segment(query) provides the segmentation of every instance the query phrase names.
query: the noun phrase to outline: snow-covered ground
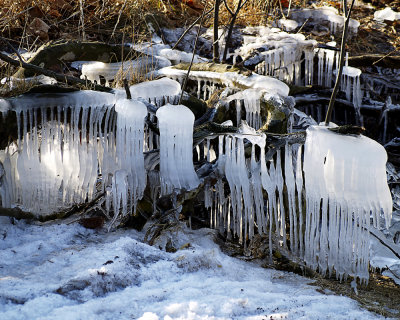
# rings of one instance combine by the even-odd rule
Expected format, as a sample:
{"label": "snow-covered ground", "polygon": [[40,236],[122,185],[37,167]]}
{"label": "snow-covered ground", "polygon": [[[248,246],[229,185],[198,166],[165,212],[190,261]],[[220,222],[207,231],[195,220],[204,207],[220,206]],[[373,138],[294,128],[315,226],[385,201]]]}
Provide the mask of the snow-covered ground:
{"label": "snow-covered ground", "polygon": [[0,319],[152,319],[347,319],[380,319],[377,315],[361,309],[356,302],[346,297],[321,294],[308,284],[311,280],[287,272],[265,269],[254,263],[245,262],[225,255],[214,242],[215,231],[208,229],[193,231],[181,228],[173,246],[185,248],[173,253],[167,253],[156,246],[152,247],[142,242],[145,233],[132,230],[118,230],[110,233],[85,229],[76,223],[64,224],[31,225],[19,220],[14,226],[2,217],[0,225]]}

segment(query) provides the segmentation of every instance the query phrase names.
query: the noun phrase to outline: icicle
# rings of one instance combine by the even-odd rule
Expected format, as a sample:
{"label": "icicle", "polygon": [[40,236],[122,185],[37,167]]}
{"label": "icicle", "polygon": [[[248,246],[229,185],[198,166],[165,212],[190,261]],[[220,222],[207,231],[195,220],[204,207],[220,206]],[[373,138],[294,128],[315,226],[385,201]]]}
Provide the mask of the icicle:
{"label": "icicle", "polygon": [[[130,202],[135,212],[137,200],[142,198],[144,190],[146,186],[146,173],[144,167],[144,159],[143,155],[144,143],[144,119],[147,115],[147,109],[145,105],[139,101],[126,99],[117,101],[116,110],[118,116],[117,121],[116,148],[117,159],[119,168],[124,170],[126,174],[127,184],[127,188],[126,192],[130,194]],[[123,192],[118,190],[125,184],[120,183],[117,187],[118,192]],[[127,213],[122,210],[122,215]],[[124,205],[123,210],[128,208]],[[123,181],[120,177],[118,181]]]}
{"label": "icicle", "polygon": [[199,184],[199,180],[193,168],[192,154],[194,114],[188,108],[182,105],[173,105],[167,104],[157,110],[156,115],[158,119],[160,132],[160,157],[161,191],[162,195],[170,193],[176,188],[184,188],[188,190],[195,188]]}

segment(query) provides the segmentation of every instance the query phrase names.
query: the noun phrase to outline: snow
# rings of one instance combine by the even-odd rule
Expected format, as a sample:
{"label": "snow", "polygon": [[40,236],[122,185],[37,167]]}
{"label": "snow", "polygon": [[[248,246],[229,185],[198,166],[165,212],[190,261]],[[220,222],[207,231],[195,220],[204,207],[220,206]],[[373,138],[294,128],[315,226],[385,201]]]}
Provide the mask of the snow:
{"label": "snow", "polygon": [[311,280],[289,273],[261,268],[258,264],[246,262],[226,256],[213,241],[216,236],[216,232],[208,229],[190,231],[183,227],[174,240],[176,248],[189,243],[186,249],[179,250],[175,253],[168,253],[143,243],[144,232],[123,229],[112,232],[96,231],[85,229],[77,224],[57,224],[31,225],[23,221],[17,221],[15,225],[3,221],[0,225],[0,319],[37,319],[139,319],[329,319],[380,319],[381,317],[362,309],[352,300],[346,297],[319,293],[314,286],[307,285]]}
{"label": "snow", "polygon": [[295,30],[298,26],[299,25],[297,21],[289,19],[279,19],[278,22],[278,27],[284,30],[285,31],[291,31]]}
{"label": "snow", "polygon": [[[132,48],[138,51],[154,57],[158,59],[163,59],[169,61],[170,65],[173,65],[181,63],[190,63],[193,57],[193,53],[189,53],[175,49],[173,49],[168,45],[156,43],[140,43],[142,44],[132,45]],[[199,56],[195,54],[193,60],[194,63],[207,62],[208,59]]]}
{"label": "snow", "polygon": [[398,20],[400,19],[400,13],[396,12],[389,7],[385,7],[387,8],[381,10],[375,11],[374,16],[374,20],[382,22],[385,20],[391,21]]}

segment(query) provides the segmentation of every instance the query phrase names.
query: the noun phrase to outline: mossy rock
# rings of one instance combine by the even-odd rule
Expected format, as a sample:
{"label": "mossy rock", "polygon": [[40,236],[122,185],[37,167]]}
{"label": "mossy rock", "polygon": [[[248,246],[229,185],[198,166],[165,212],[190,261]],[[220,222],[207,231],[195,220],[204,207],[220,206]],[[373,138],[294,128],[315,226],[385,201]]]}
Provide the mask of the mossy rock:
{"label": "mossy rock", "polygon": [[[115,62],[119,62],[123,60],[133,59],[143,54],[138,53],[127,46],[116,45],[112,45],[100,42],[67,41],[68,42],[51,42],[44,45],[37,51],[35,55],[28,60],[28,63],[39,66],[46,69],[61,73],[64,68],[65,62],[80,61],[98,61],[108,63]],[[21,68],[13,75],[18,78],[30,77],[36,74],[30,70],[26,70]]]}
{"label": "mossy rock", "polygon": [[[243,67],[241,67],[236,65],[224,64],[220,64],[212,62],[206,62],[202,63],[196,63],[192,64],[191,71],[203,71],[220,73],[231,72],[237,72],[246,75],[251,75],[252,73],[251,71]],[[174,66],[173,67],[173,68],[181,70],[188,70],[190,65],[190,63],[181,63]]]}
{"label": "mossy rock", "polygon": [[181,103],[187,107],[192,111],[195,116],[196,120],[202,116],[207,110],[207,103],[202,100],[192,95],[188,94],[184,94]]}

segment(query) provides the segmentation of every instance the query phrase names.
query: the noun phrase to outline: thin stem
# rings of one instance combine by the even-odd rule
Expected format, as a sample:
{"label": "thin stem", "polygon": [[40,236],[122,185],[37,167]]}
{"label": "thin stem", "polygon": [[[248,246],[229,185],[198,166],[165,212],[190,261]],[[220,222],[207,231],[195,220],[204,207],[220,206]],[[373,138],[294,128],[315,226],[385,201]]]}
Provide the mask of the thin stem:
{"label": "thin stem", "polygon": [[[172,48],[172,50],[176,49],[177,45],[181,42],[184,37],[195,25],[202,17],[203,16],[199,16],[183,33]],[[212,8],[206,12],[205,15],[205,16],[212,12],[213,10],[213,8]]]}
{"label": "thin stem", "polygon": [[334,105],[339,88],[340,84],[341,78],[343,71],[345,52],[345,46],[348,33],[348,29],[351,13],[355,0],[353,0],[351,6],[349,10],[347,10],[347,0],[343,0],[344,12],[344,17],[345,21],[343,29],[343,33],[341,45],[339,69],[337,75],[334,87],[329,104],[325,120],[325,126],[329,125]]}
{"label": "thin stem", "polygon": [[187,84],[188,79],[194,59],[195,55],[195,51],[197,46],[198,39],[201,31],[201,28],[204,16],[205,16],[205,8],[207,7],[204,7],[201,17],[199,25],[199,28],[196,37],[193,50],[192,57],[188,70],[182,88],[180,97],[178,105],[179,103],[180,105],[183,97],[183,94]]}
{"label": "thin stem", "polygon": [[215,0],[214,12],[213,31],[213,61],[215,62],[219,62],[219,45],[217,40],[218,38],[219,15],[219,9],[221,1],[222,0]]}

